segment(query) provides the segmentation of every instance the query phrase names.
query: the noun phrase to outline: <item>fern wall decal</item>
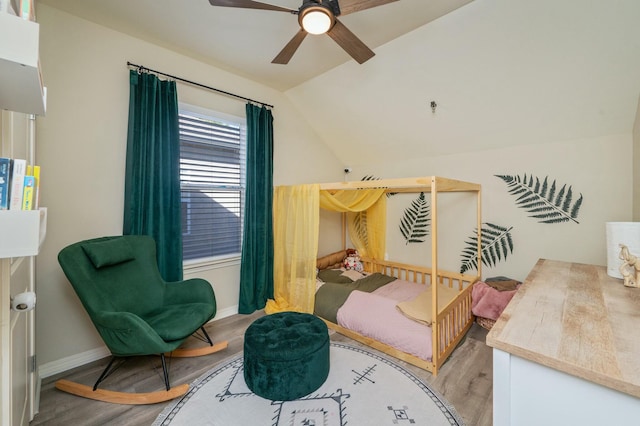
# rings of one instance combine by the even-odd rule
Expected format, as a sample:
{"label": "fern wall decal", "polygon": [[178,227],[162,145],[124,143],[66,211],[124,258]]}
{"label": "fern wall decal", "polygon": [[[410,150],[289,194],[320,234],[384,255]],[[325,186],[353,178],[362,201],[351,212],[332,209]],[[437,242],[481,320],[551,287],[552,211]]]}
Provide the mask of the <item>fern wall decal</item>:
{"label": "fern wall decal", "polygon": [[[380,178],[372,175],[366,175],[360,180],[363,181],[373,181],[380,180]],[[386,194],[387,198],[398,194],[395,192],[389,192],[387,193]]]}
{"label": "fern wall decal", "polygon": [[[489,267],[495,266],[499,261],[506,260],[509,253],[513,253],[513,243],[511,233],[512,227],[507,228],[491,223],[484,223],[481,229],[481,237],[482,263]],[[475,228],[472,236],[465,242],[466,245],[461,254],[462,260],[460,273],[464,273],[472,269],[477,269],[477,228]]]}
{"label": "fern wall decal", "polygon": [[354,225],[356,236],[363,245],[368,246],[367,218],[367,211],[363,211],[355,213],[354,220]]}
{"label": "fern wall decal", "polygon": [[541,184],[539,177],[530,176],[525,175],[521,176],[499,175],[494,175],[506,182],[509,188],[509,193],[517,197],[516,202],[517,206],[526,210],[531,213],[531,217],[538,219],[538,223],[545,223],[549,224],[566,222],[571,220],[578,224],[577,218],[583,199],[582,193],[577,200],[573,201],[574,195],[571,186],[563,185],[558,191],[555,180],[549,185],[547,176]]}
{"label": "fern wall decal", "polygon": [[429,232],[428,228],[430,221],[430,208],[426,199],[425,194],[421,192],[417,199],[413,200],[410,206],[405,209],[403,218],[401,220],[399,227],[402,234],[406,241],[406,244],[413,243],[420,243],[425,241],[425,238]]}

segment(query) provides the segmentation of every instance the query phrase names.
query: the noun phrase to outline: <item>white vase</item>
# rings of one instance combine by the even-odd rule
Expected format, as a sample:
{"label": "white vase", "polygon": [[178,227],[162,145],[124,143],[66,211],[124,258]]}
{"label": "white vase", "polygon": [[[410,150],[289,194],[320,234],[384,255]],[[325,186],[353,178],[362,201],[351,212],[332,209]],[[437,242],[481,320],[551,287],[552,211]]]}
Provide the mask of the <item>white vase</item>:
{"label": "white vase", "polygon": [[607,274],[612,277],[621,279],[623,278],[619,269],[623,262],[619,257],[620,251],[619,245],[623,244],[627,246],[631,254],[640,257],[640,222],[606,222],[606,229],[607,253]]}

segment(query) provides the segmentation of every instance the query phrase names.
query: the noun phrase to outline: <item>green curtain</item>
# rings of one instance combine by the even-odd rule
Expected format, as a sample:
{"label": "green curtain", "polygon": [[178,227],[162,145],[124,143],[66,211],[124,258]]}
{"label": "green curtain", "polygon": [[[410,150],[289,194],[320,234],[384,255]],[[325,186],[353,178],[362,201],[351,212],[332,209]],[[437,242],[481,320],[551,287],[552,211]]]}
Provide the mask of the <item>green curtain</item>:
{"label": "green curtain", "polygon": [[247,140],[246,188],[244,214],[244,222],[239,301],[239,313],[248,314],[265,307],[267,300],[273,298],[273,224],[272,220],[273,190],[273,119],[271,111],[265,107],[260,107],[250,104],[246,104]]}
{"label": "green curtain", "polygon": [[167,281],[181,280],[183,276],[182,256],[181,204],[179,166],[180,154],[177,93],[175,81],[162,81],[152,74],[130,70],[130,92],[126,163],[123,235],[148,235],[154,238],[156,242],[158,264],[161,275]]}

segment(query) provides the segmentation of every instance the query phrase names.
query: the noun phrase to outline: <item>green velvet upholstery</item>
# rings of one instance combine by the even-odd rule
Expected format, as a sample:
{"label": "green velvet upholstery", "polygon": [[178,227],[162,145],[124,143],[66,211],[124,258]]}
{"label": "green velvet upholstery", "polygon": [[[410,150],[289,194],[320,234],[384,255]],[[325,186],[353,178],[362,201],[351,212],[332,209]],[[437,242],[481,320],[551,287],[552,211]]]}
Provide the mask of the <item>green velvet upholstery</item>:
{"label": "green velvet upholstery", "polygon": [[321,319],[309,314],[293,312],[283,312],[262,317],[252,323],[245,332],[244,349],[244,375],[246,384],[255,394],[270,400],[285,401],[293,400],[309,394],[319,388],[325,381],[329,373],[330,363],[329,350],[330,346],[327,326]]}
{"label": "green velvet upholstery", "polygon": [[125,240],[119,239],[106,239],[108,240],[81,244],[82,248],[97,269],[107,266],[111,266],[126,262],[135,258],[135,255],[131,247]]}
{"label": "green velvet upholstery", "polygon": [[216,312],[216,299],[211,285],[203,279],[191,279],[178,282],[166,282],[162,279],[157,266],[155,242],[150,236],[125,236],[105,237],[74,243],[59,252],[58,261],[103,340],[114,356],[128,356],[158,354],[173,351],[188,337],[213,318]]}

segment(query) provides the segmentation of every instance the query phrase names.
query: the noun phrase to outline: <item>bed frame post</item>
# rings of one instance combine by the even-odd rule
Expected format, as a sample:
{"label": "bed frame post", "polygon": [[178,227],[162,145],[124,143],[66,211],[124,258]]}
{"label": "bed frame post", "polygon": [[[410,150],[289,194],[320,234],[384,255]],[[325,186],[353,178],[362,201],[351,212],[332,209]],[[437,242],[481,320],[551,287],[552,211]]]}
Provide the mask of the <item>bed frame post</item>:
{"label": "bed frame post", "polygon": [[433,374],[437,376],[437,368],[439,364],[439,335],[438,312],[437,284],[439,280],[438,275],[438,259],[437,252],[438,234],[437,183],[436,176],[431,176],[431,209],[432,223],[431,227],[432,235],[432,244],[431,265],[432,273],[431,277],[432,303],[432,352]]}
{"label": "bed frame post", "polygon": [[341,215],[342,235],[342,249],[346,251],[347,246],[346,245],[347,223],[347,214],[348,213],[344,212]]}
{"label": "bed frame post", "polygon": [[478,279],[482,279],[482,246],[481,241],[482,233],[481,229],[482,223],[482,218],[481,187],[477,192],[477,271]]}

